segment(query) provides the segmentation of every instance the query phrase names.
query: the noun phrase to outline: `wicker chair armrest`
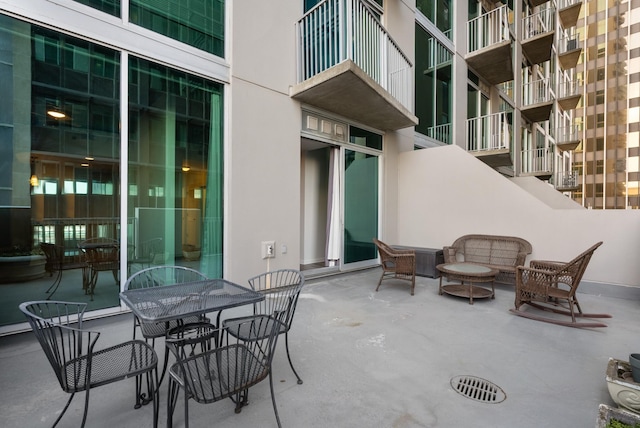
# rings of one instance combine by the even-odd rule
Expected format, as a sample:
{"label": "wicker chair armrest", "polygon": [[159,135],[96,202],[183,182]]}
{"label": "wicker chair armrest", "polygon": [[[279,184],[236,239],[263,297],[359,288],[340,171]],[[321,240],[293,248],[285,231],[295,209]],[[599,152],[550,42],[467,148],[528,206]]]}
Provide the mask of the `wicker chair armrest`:
{"label": "wicker chair armrest", "polygon": [[541,260],[531,260],[530,263],[530,267],[534,269],[538,269],[555,271],[563,267],[567,263],[557,261]]}
{"label": "wicker chair armrest", "polygon": [[516,292],[526,291],[531,293],[544,295],[548,293],[548,288],[556,285],[556,276],[554,272],[544,269],[539,269],[522,266],[516,266]]}
{"label": "wicker chair armrest", "polygon": [[444,262],[447,263],[452,263],[456,261],[456,248],[451,246],[444,246],[443,248]]}
{"label": "wicker chair armrest", "polygon": [[415,250],[411,249],[394,249],[388,254],[393,257],[398,257],[415,256]]}

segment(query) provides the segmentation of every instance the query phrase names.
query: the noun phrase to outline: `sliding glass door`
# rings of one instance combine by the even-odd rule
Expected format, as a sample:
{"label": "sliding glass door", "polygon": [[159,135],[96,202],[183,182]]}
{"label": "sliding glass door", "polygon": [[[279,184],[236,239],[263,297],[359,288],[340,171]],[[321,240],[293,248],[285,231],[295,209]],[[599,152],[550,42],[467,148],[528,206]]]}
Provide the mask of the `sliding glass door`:
{"label": "sliding glass door", "polygon": [[344,265],[376,259],[377,255],[375,246],[371,240],[377,236],[378,230],[378,156],[348,149],[345,149],[344,153]]}

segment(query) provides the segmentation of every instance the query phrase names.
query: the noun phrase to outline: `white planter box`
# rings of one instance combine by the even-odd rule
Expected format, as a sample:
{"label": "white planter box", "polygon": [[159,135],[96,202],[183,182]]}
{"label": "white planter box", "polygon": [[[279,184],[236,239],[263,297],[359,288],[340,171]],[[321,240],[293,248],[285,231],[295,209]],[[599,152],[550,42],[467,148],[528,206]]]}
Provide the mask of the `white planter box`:
{"label": "white planter box", "polygon": [[[640,412],[640,383],[634,382],[631,373],[631,368],[628,362],[610,358],[608,364],[606,374],[606,379],[609,392],[614,402],[620,407],[636,412]],[[640,415],[638,415],[638,421],[640,421]]]}

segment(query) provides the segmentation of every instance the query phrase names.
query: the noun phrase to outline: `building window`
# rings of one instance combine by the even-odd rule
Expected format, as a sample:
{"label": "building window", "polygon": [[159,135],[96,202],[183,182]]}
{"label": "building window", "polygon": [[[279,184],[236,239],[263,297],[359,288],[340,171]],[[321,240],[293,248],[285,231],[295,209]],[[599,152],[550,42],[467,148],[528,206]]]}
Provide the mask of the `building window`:
{"label": "building window", "polygon": [[143,27],[215,55],[224,57],[224,0],[165,0],[161,2],[150,0],[130,0],[130,21]]}
{"label": "building window", "polygon": [[73,0],[79,3],[89,6],[101,11],[109,14],[115,16],[119,17],[121,10],[121,0]]}
{"label": "building window", "polygon": [[453,6],[451,1],[447,0],[416,0],[416,8],[439,29],[450,39],[452,39],[453,27]]}
{"label": "building window", "polygon": [[[222,255],[222,118],[221,101],[222,85],[142,59],[122,55],[119,51],[0,14],[0,44],[8,58],[22,58],[0,66],[0,78],[7,101],[0,106],[0,158],[7,160],[5,167],[0,168],[0,223],[13,233],[0,234],[0,254],[16,248],[29,253],[39,250],[42,243],[58,245],[63,251],[63,263],[74,268],[66,270],[62,287],[69,287],[54,297],[88,302],[90,311],[119,306],[119,284],[142,265],[128,262],[138,254],[146,236],[160,237],[162,245],[156,249],[154,263],[182,264],[184,245],[201,248],[201,259],[190,261],[190,265],[212,277],[221,277]],[[116,263],[126,262],[128,269],[115,276],[108,272],[97,276],[96,298],[90,301],[84,293],[82,240],[105,237],[118,243],[120,259]],[[16,290],[4,295],[8,309],[0,314],[0,326],[25,321],[17,307],[20,301],[43,299],[43,283],[34,278],[33,286],[9,283],[2,285]],[[120,189],[123,173],[128,177],[130,195],[122,195]],[[127,140],[129,164],[122,164],[120,148]],[[129,88],[122,90],[121,68],[128,69]],[[121,202],[127,196],[129,210],[124,219],[120,215]],[[123,115],[120,109],[122,97],[127,97],[128,111]],[[130,130],[127,136],[120,135],[121,124]],[[125,227],[127,240],[121,243],[121,232]]]}
{"label": "building window", "polygon": [[447,144],[451,144],[451,120],[453,104],[452,95],[452,55],[437,39],[427,32],[420,26],[416,24],[415,79],[416,83],[415,104],[416,115],[420,120],[415,130],[429,137]]}

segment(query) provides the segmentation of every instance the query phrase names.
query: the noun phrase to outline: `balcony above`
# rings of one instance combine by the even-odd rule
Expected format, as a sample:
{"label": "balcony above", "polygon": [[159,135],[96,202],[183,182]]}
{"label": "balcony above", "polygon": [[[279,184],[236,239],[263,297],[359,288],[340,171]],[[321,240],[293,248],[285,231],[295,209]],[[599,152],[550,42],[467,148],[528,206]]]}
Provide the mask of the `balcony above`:
{"label": "balcony above", "polygon": [[568,80],[563,82],[558,85],[558,98],[557,98],[559,107],[566,111],[571,110],[576,108],[581,98],[581,83],[577,80]]}
{"label": "balcony above", "polygon": [[582,49],[582,45],[577,35],[564,36],[559,40],[558,51],[558,57],[560,65],[564,70],[575,68],[578,62]]}
{"label": "balcony above", "polygon": [[349,59],[322,72],[307,80],[292,87],[290,96],[299,101],[381,130],[395,130],[417,125],[418,119]]}
{"label": "balcony above", "polygon": [[417,125],[418,119],[413,113],[413,94],[412,89],[413,67],[406,56],[378,20],[361,0],[324,0],[306,13],[296,24],[297,50],[297,83],[290,88],[290,96],[299,101],[380,130],[395,130]]}
{"label": "balcony above", "polygon": [[549,180],[553,174],[553,150],[549,148],[535,148],[537,149],[521,150],[521,176],[533,176],[538,178],[541,180]]}
{"label": "balcony above", "polygon": [[504,41],[499,43],[475,52],[471,53],[466,56],[466,61],[469,67],[487,82],[492,85],[506,82],[514,79],[513,68],[512,49],[510,41]]}
{"label": "balcony above", "polygon": [[560,127],[556,132],[556,146],[561,152],[575,150],[581,142],[581,134],[580,130],[578,126]]}
{"label": "balcony above", "polygon": [[487,165],[493,168],[506,167],[512,166],[513,162],[511,158],[510,150],[503,148],[504,149],[499,149],[477,152],[471,152],[475,157],[483,162]]}
{"label": "balcony above", "polygon": [[545,9],[545,10],[523,18],[523,31],[521,44],[524,55],[531,64],[539,64],[549,60],[551,56],[552,47],[555,36],[554,25],[554,9]]}
{"label": "balcony above", "polygon": [[550,115],[554,102],[554,98],[550,88],[550,80],[547,78],[523,84],[522,102],[521,113],[529,122],[539,122],[549,120]]}
{"label": "balcony above", "polygon": [[549,1],[550,0],[531,0],[531,3],[533,7],[539,6]]}
{"label": "balcony above", "polygon": [[555,175],[554,180],[555,189],[562,192],[569,191],[574,191],[579,190],[578,174],[577,171],[571,171],[569,172],[561,172]]}
{"label": "balcony above", "polygon": [[559,9],[559,15],[560,23],[564,29],[576,26],[583,0],[560,0],[558,5]]}
{"label": "balcony above", "polygon": [[522,47],[523,53],[527,59],[532,64],[539,64],[549,60],[551,56],[552,47],[555,31],[549,31],[534,36],[522,41]]}
{"label": "balcony above", "polygon": [[508,6],[501,6],[467,22],[468,52],[465,59],[469,67],[491,85],[507,82],[514,79],[512,46],[508,21]]}
{"label": "balcony above", "polygon": [[512,112],[501,112],[467,120],[466,146],[466,150],[480,160],[492,168],[507,167],[513,166],[510,150],[512,143]]}

